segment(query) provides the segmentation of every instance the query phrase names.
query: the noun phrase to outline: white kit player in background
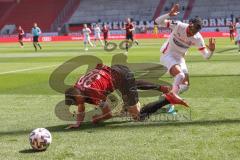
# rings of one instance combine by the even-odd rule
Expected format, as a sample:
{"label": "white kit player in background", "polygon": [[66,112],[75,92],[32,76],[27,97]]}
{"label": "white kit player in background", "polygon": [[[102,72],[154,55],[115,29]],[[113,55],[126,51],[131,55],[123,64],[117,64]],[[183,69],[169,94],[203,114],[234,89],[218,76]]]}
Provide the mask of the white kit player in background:
{"label": "white kit player in background", "polygon": [[101,39],[101,30],[98,24],[96,24],[94,28],[94,33],[95,37],[94,42],[94,46],[96,46],[96,42],[97,40],[100,41],[101,45],[104,46],[104,44],[102,40]]}
{"label": "white kit player in background", "polygon": [[84,27],[82,31],[84,38],[84,50],[87,51],[88,50],[87,45],[87,44],[91,44],[89,45],[93,47],[93,43],[92,45],[90,38],[91,31],[87,26],[87,24],[84,24]]}
{"label": "white kit player in background", "polygon": [[188,70],[185,61],[184,57],[186,54],[190,46],[196,46],[201,53],[204,58],[208,59],[212,56],[215,49],[215,39],[210,38],[208,47],[204,41],[202,36],[199,32],[202,27],[202,23],[201,19],[197,17],[191,20],[190,20],[189,24],[178,21],[171,20],[168,18],[179,15],[179,5],[175,4],[172,8],[169,13],[161,16],[154,21],[161,26],[170,28],[172,31],[170,36],[164,44],[161,49],[162,54],[160,60],[160,61],[168,70],[171,75],[174,79],[172,86],[172,92],[179,94],[185,91],[189,88],[189,79]]}
{"label": "white kit player in background", "polygon": [[236,27],[236,42],[235,40],[236,44],[238,44],[239,48],[238,52],[239,51],[240,54],[240,18],[239,18],[237,23],[236,24],[235,29]]}

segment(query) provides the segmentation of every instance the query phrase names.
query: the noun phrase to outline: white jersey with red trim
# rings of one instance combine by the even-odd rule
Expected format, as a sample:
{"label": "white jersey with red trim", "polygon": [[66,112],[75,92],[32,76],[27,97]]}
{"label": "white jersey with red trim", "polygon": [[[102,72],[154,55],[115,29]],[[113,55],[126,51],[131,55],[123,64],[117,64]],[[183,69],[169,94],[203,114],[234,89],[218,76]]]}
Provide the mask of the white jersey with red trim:
{"label": "white jersey with red trim", "polygon": [[90,37],[91,31],[89,28],[83,28],[82,32],[85,38],[86,37]]}
{"label": "white jersey with red trim", "polygon": [[101,33],[101,31],[100,26],[99,28],[98,26],[94,28],[94,32],[95,36],[99,36]]}
{"label": "white jersey with red trim", "polygon": [[236,40],[239,41],[240,41],[240,22],[238,22],[238,24],[237,22],[235,27],[236,29],[236,34],[237,32],[236,36]]}
{"label": "white jersey with red trim", "polygon": [[236,26],[235,26],[237,34],[240,35],[240,22],[236,23]]}
{"label": "white jersey with red trim", "polygon": [[212,50],[211,52],[206,46],[202,37],[200,33],[196,33],[194,36],[190,37],[187,36],[187,31],[189,24],[183,23],[179,21],[170,20],[169,18],[170,18],[169,14],[166,14],[159,17],[155,20],[156,23],[163,27],[167,27],[171,29],[172,29],[172,31],[169,38],[166,43],[165,43],[161,49],[162,52],[166,53],[173,53],[173,54],[178,56],[179,57],[184,57],[186,54],[189,47],[193,45],[197,46],[198,50],[202,53],[202,56],[206,59],[207,59],[211,58],[212,54]]}
{"label": "white jersey with red trim", "polygon": [[187,31],[189,24],[183,23],[179,21],[172,21],[174,20],[170,21],[166,24],[168,28],[170,28],[172,31],[169,38],[168,39],[162,47],[161,50],[164,53],[170,53],[175,55],[178,56],[184,57],[186,54],[189,47],[195,45],[199,50],[203,50],[206,46],[204,42],[203,38],[199,32],[194,35],[195,36],[188,37],[187,35]]}

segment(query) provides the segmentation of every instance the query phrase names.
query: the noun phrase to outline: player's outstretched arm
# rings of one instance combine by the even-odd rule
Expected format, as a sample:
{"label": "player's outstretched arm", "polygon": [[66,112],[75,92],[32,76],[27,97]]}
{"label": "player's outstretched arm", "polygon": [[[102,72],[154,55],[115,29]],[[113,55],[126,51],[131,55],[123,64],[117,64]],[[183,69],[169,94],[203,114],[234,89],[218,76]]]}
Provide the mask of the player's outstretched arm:
{"label": "player's outstretched arm", "polygon": [[180,13],[179,10],[179,4],[174,4],[169,13],[170,18],[171,17],[176,16]]}
{"label": "player's outstretched arm", "polygon": [[171,17],[176,16],[179,14],[179,4],[175,4],[172,8],[168,14],[165,14],[159,17],[155,20],[155,22],[163,27],[167,27],[169,25],[170,21],[171,20],[167,20]]}
{"label": "player's outstretched arm", "polygon": [[215,39],[211,38],[209,40],[209,45],[207,45],[207,48],[213,53],[215,50],[215,46],[216,42]]}
{"label": "player's outstretched arm", "polygon": [[206,45],[207,49],[205,49],[201,51],[204,58],[206,59],[210,59],[212,56],[215,50],[215,43],[216,45],[215,39],[211,38],[209,40],[209,45]]}
{"label": "player's outstretched arm", "polygon": [[85,107],[84,103],[80,103],[82,104],[78,104],[77,120],[76,124],[72,124],[67,127],[66,128],[66,129],[79,128],[81,124],[84,120],[85,114]]}

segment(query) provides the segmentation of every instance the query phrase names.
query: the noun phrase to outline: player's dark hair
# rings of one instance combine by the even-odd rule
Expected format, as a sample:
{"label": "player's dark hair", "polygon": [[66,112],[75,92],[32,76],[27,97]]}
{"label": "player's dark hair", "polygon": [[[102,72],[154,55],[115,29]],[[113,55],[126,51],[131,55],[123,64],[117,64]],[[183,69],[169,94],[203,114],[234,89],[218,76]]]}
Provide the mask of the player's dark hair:
{"label": "player's dark hair", "polygon": [[65,92],[65,105],[77,105],[76,98],[74,98],[78,95],[81,95],[81,93],[78,89],[74,87],[72,87],[68,88]]}
{"label": "player's dark hair", "polygon": [[188,22],[192,23],[197,30],[201,30],[202,28],[203,23],[201,18],[197,17],[190,19],[190,21]]}

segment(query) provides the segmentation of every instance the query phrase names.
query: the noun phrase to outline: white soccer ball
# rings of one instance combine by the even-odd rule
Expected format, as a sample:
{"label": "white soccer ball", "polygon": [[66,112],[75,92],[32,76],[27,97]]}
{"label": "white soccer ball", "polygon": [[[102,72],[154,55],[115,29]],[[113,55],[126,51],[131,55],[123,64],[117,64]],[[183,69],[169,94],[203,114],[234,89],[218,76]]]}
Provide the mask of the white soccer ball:
{"label": "white soccer ball", "polygon": [[30,133],[29,138],[31,147],[35,150],[40,151],[46,150],[48,148],[52,141],[52,137],[50,132],[47,129],[43,128],[38,128],[34,130]]}

